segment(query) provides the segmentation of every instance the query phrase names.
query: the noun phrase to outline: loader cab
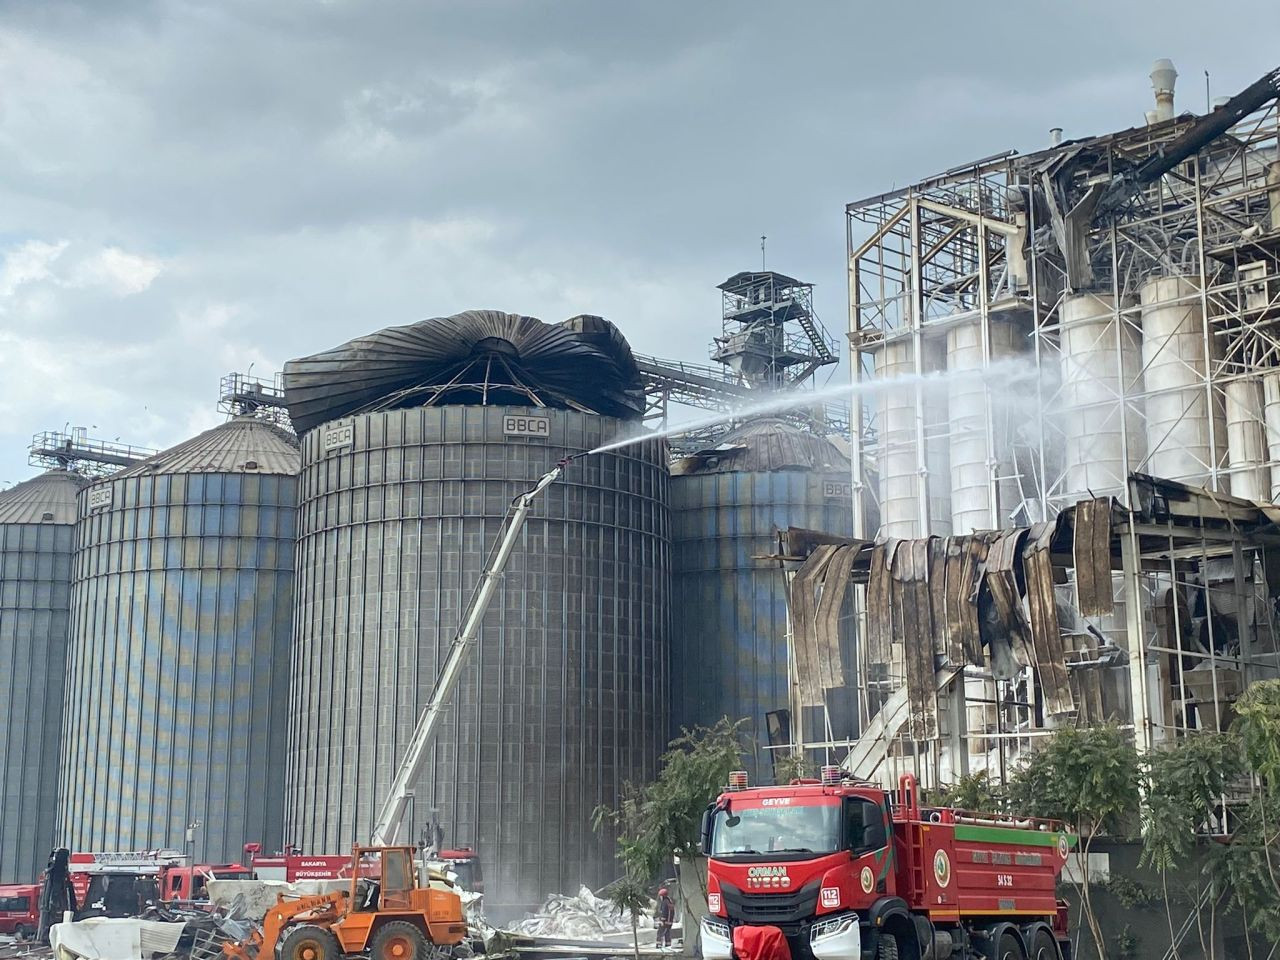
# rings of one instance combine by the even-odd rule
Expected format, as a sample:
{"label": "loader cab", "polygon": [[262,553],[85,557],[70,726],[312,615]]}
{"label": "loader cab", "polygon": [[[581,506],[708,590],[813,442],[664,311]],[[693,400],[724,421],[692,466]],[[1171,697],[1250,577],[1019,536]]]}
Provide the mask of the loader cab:
{"label": "loader cab", "polygon": [[353,912],[410,911],[414,909],[413,893],[417,886],[412,847],[386,847],[382,848],[357,848],[353,872],[351,896],[348,901]]}

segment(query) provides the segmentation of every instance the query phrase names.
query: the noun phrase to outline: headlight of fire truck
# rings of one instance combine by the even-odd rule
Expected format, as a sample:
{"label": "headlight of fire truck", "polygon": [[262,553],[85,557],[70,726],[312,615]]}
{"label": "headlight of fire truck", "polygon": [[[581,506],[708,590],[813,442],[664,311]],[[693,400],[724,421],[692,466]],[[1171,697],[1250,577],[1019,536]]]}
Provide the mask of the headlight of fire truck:
{"label": "headlight of fire truck", "polygon": [[847,913],[838,916],[824,919],[815,923],[810,929],[810,948],[817,960],[857,960],[861,954],[860,930],[859,919],[857,913]]}
{"label": "headlight of fire truck", "polygon": [[730,927],[726,922],[710,916],[704,916],[701,922],[701,949],[704,960],[731,960],[732,954],[732,935]]}

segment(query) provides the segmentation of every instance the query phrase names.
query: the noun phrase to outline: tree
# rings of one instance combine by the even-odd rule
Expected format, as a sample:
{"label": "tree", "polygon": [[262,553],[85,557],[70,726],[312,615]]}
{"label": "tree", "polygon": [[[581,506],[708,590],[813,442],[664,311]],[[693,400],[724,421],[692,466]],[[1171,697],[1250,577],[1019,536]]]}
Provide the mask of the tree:
{"label": "tree", "polygon": [[1224,853],[1224,869],[1234,902],[1243,909],[1250,925],[1274,940],[1280,941],[1280,679],[1252,683],[1235,703],[1237,718],[1232,727],[1243,745],[1245,759],[1253,776],[1249,801],[1239,813],[1231,841]]}
{"label": "tree", "polygon": [[[1146,786],[1143,816],[1141,864],[1153,867],[1160,875],[1171,948],[1177,958],[1176,934],[1169,900],[1168,871],[1191,860],[1204,846],[1199,842],[1207,823],[1220,807],[1222,798],[1233,781],[1245,772],[1240,741],[1235,735],[1206,732],[1181,737],[1152,751],[1146,758]],[[1209,945],[1215,942],[1217,907],[1224,890],[1216,858],[1202,862],[1192,894],[1193,904],[1207,903],[1210,923],[1207,937],[1201,920],[1202,910],[1195,910],[1202,949],[1209,955]]]}
{"label": "tree", "polygon": [[627,878],[642,883],[652,882],[673,857],[678,858],[681,879],[678,887],[684,914],[686,955],[691,953],[697,938],[697,925],[705,913],[705,866],[699,850],[699,830],[704,809],[725,789],[729,772],[741,765],[744,748],[741,731],[746,719],[732,722],[725,718],[711,728],[702,727],[686,730],[669,744],[669,749],[661,758],[658,779],[646,785],[625,784],[618,808],[599,807],[595,813],[596,829],[612,824],[619,832],[619,857]]}
{"label": "tree", "polygon": [[789,753],[778,757],[773,761],[775,785],[787,785],[794,779],[801,779],[812,776],[812,765],[802,753]]}
{"label": "tree", "polygon": [[1072,825],[1080,838],[1081,888],[1082,910],[1100,957],[1106,960],[1109,952],[1091,901],[1089,855],[1093,841],[1101,834],[1123,835],[1139,805],[1139,758],[1128,733],[1111,724],[1084,728],[1063,728],[1050,735],[1011,777],[1008,787],[1010,809],[1027,815],[1060,819]]}
{"label": "tree", "polygon": [[986,769],[970,774],[965,775],[955,782],[942,788],[934,802],[938,805],[974,812],[998,812],[1004,809],[1006,801],[1004,790],[991,780]]}
{"label": "tree", "polygon": [[640,958],[638,938],[639,921],[642,914],[646,913],[651,903],[647,881],[628,873],[610,887],[607,895],[609,900],[622,912],[630,918],[633,935],[633,946],[636,960]]}

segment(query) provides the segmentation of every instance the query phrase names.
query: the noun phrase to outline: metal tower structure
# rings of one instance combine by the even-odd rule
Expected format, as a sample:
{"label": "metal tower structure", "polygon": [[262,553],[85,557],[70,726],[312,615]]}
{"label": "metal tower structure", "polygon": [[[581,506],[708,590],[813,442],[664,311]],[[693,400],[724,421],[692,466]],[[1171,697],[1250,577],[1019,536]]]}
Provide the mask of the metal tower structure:
{"label": "metal tower structure", "polygon": [[218,410],[231,416],[253,416],[291,429],[291,425],[285,406],[285,397],[281,372],[276,372],[270,381],[245,374],[232,372],[221,378]]}
{"label": "metal tower structure", "polygon": [[774,271],[763,270],[758,272],[739,272],[718,286],[722,293],[722,334],[711,344],[711,358],[728,368],[738,382],[756,389],[791,389],[806,383],[821,367],[838,363],[835,343],[815,315],[812,304],[812,285]]}
{"label": "metal tower structure", "polygon": [[[712,411],[727,411],[763,399],[772,391],[805,389],[820,368],[839,362],[834,342],[812,310],[812,286],[773,271],[738,273],[717,287],[722,291],[722,335],[713,339],[710,350],[715,366],[636,355],[645,385],[647,399],[646,422],[658,428],[666,427],[672,404]],[[780,411],[776,416],[823,435],[849,436],[849,409],[841,403],[817,402],[791,410]],[[707,447],[737,424],[730,421],[671,437],[674,451],[684,453]]]}

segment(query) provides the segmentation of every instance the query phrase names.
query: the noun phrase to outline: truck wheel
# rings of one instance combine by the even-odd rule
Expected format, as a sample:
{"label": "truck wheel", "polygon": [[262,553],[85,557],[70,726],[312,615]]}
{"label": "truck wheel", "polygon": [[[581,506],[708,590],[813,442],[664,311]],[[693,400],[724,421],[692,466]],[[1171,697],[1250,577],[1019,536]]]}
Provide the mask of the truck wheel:
{"label": "truck wheel", "polygon": [[1061,954],[1056,940],[1045,928],[1037,928],[1031,941],[1031,960],[1061,960]]}
{"label": "truck wheel", "polygon": [[1026,956],[1018,938],[1013,932],[1006,932],[1001,935],[996,956],[998,960],[1026,960]]}
{"label": "truck wheel", "polygon": [[882,932],[879,937],[876,953],[876,960],[899,960],[899,956],[898,943],[896,935]]}
{"label": "truck wheel", "polygon": [[370,960],[427,960],[434,954],[421,930],[413,924],[405,921],[392,921],[381,926],[373,936],[370,949]]}
{"label": "truck wheel", "polygon": [[24,924],[19,924],[15,927],[14,934],[15,940],[24,941],[30,939],[31,935],[31,930]]}
{"label": "truck wheel", "polygon": [[277,946],[277,955],[280,960],[340,960],[342,951],[336,936],[329,930],[323,927],[311,924],[299,924],[288,929]]}

